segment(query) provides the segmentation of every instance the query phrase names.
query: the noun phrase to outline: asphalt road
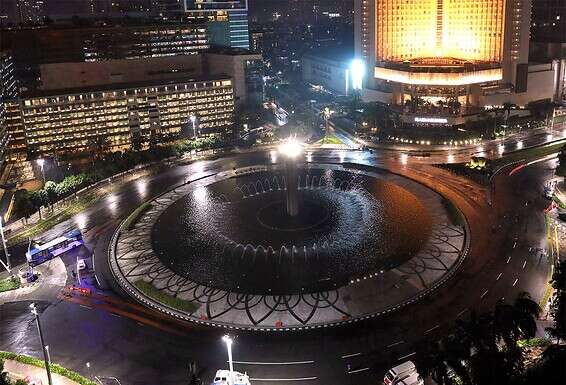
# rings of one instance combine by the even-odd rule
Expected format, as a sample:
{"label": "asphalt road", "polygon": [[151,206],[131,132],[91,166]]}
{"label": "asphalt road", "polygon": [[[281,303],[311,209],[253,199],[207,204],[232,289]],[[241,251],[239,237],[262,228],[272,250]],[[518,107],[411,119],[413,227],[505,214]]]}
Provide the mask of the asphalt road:
{"label": "asphalt road", "polygon": [[[481,236],[484,242],[467,259],[458,275],[430,297],[389,316],[347,327],[284,335],[272,334],[235,333],[234,356],[236,370],[249,372],[254,384],[348,384],[373,382],[382,377],[387,368],[412,356],[417,342],[445,335],[457,317],[467,317],[471,309],[490,309],[499,298],[513,299],[520,291],[528,291],[538,300],[544,291],[548,268],[548,262],[538,249],[544,246],[545,229],[542,209],[547,204],[540,192],[544,182],[551,172],[545,162],[525,168],[511,177],[504,171],[496,177],[493,204],[485,218],[478,214],[474,229],[480,229],[484,219],[483,234],[472,234],[472,238]],[[216,369],[226,367],[226,353],[220,338],[224,331],[171,323],[168,331],[131,316],[114,312],[112,308],[96,302],[81,304],[61,300],[51,304],[41,303],[41,315],[46,340],[51,352],[52,360],[87,375],[86,362],[90,362],[93,375],[118,377],[122,384],[187,384],[188,363],[195,360],[202,369],[205,383],[211,380]],[[249,153],[218,160],[202,161],[166,170],[158,174],[128,184],[69,221],[56,226],[42,237],[48,239],[78,225],[83,231],[88,248],[82,251],[85,256],[94,253],[98,278],[108,294],[113,295],[105,261],[109,238],[119,222],[142,202],[184,181],[187,176],[273,161],[277,154],[263,153]],[[0,349],[41,356],[37,334],[25,303],[11,303],[0,306]],[[311,154],[313,160],[364,163],[396,168],[403,167],[398,156],[385,152],[329,151]],[[459,189],[461,195],[471,194],[469,182],[454,177],[448,182]],[[441,176],[429,175],[428,179],[438,178],[435,183],[443,183]],[[409,160],[407,167],[419,168]],[[472,197],[462,197],[472,203]],[[73,261],[67,261],[71,270]]]}

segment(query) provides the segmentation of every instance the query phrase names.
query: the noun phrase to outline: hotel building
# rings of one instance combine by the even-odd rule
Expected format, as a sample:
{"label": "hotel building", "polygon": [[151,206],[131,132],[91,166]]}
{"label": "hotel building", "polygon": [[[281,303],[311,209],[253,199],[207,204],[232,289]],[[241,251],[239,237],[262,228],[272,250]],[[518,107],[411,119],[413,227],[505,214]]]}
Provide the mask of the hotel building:
{"label": "hotel building", "polygon": [[[204,72],[201,58],[197,56],[176,56],[176,57],[133,60],[110,60],[98,62],[56,63],[41,65],[41,88],[24,92],[16,105],[12,105],[12,118],[8,125],[9,132],[14,132],[12,151],[16,152],[24,150],[29,160],[41,156],[59,156],[88,151],[94,141],[104,138],[109,151],[128,149],[136,142],[145,147],[153,140],[160,142],[181,137],[192,137],[195,130],[199,136],[214,133],[230,135],[234,117],[234,91],[232,78],[225,75],[211,75]],[[194,131],[190,116],[197,117]],[[21,147],[22,133],[25,146]]]}
{"label": "hotel building", "polygon": [[552,100],[560,65],[554,62],[529,65],[529,44],[531,0],[355,0],[355,49],[356,57],[363,59],[366,65],[365,98],[390,104],[408,123],[423,115],[446,115],[450,117],[472,115],[484,109],[485,105],[502,105],[505,101],[522,105],[539,100]]}

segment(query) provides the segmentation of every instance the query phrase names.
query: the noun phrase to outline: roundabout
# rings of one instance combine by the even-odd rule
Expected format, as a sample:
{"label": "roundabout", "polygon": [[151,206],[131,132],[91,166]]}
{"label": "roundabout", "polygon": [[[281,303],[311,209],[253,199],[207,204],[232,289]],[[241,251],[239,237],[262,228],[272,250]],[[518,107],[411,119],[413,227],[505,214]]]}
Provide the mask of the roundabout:
{"label": "roundabout", "polygon": [[[257,165],[210,174],[175,188],[149,201],[148,208],[138,217],[124,221],[114,233],[109,250],[110,267],[115,280],[138,302],[178,318],[204,324],[231,328],[268,331],[319,328],[354,322],[394,311],[429,294],[451,277],[465,258],[469,245],[465,224],[452,223],[443,197],[418,183],[380,169],[328,163],[298,163],[290,175],[287,164]],[[188,311],[139,289],[141,281],[168,297],[192,304]]]}

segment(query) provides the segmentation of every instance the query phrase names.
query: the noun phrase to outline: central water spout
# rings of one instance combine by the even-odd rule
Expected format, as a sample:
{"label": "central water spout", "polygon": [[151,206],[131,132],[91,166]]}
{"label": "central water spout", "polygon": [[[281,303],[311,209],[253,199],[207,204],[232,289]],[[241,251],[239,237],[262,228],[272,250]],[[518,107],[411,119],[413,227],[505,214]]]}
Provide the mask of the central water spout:
{"label": "central water spout", "polygon": [[299,212],[298,186],[297,169],[296,162],[298,157],[302,152],[302,147],[300,143],[293,138],[288,138],[279,148],[279,152],[284,156],[285,162],[286,195],[286,204],[287,214],[292,217],[298,216]]}

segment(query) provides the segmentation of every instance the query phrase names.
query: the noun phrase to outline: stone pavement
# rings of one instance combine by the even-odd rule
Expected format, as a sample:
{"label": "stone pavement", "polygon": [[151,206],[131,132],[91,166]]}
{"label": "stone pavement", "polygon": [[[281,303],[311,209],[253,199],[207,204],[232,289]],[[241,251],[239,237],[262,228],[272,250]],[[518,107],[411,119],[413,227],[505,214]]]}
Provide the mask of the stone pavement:
{"label": "stone pavement", "polygon": [[[19,301],[46,301],[51,302],[56,300],[59,293],[66,284],[67,278],[67,272],[63,261],[58,257],[44,263],[34,268],[34,272],[39,274],[39,278],[36,282],[28,284],[24,284],[21,288],[0,293],[0,304]],[[22,269],[27,269],[27,265],[24,264],[13,268],[13,272],[17,273]],[[0,279],[6,278],[8,274],[5,270],[0,275]]]}
{"label": "stone pavement", "polygon": [[[9,374],[12,379],[24,379],[35,380],[36,384],[47,385],[48,383],[46,370],[32,365],[25,364],[12,360],[5,360],[4,368]],[[60,375],[53,373],[51,373],[53,385],[79,385],[78,383]]]}

